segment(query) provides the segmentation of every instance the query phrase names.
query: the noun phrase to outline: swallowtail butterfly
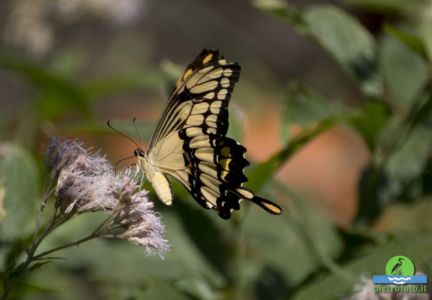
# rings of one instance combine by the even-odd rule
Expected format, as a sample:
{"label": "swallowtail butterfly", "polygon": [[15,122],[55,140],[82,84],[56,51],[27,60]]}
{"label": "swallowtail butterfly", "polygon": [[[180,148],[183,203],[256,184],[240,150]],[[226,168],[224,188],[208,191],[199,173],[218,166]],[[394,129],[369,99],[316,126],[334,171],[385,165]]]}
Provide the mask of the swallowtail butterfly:
{"label": "swallowtail butterfly", "polygon": [[204,208],[217,210],[221,218],[229,219],[233,210],[239,210],[241,199],[253,202],[272,214],[280,214],[282,210],[279,206],[272,202],[257,196],[242,185],[248,180],[242,171],[249,163],[244,156],[246,149],[233,139],[226,137],[228,126],[228,104],[235,84],[238,80],[240,73],[240,67],[238,63],[229,62],[219,55],[219,51],[203,50],[179,78],[153,134],[147,150],[136,149],[134,154],[137,158],[138,166],[153,186],[157,195],[165,204],[170,205],[173,199],[172,192],[166,174],[182,183],[198,203]]}

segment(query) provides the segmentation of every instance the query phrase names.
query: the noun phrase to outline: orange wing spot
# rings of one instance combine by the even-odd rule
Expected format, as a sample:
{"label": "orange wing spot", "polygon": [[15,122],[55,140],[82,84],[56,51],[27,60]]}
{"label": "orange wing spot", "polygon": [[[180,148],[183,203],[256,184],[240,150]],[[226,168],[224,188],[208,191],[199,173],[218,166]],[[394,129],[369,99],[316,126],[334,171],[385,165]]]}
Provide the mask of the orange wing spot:
{"label": "orange wing spot", "polygon": [[230,173],[228,171],[224,170],[222,170],[221,173],[221,178],[225,180],[226,176]]}
{"label": "orange wing spot", "polygon": [[213,54],[211,53],[209,54],[203,59],[202,63],[205,64],[212,60],[213,56]]}
{"label": "orange wing spot", "polygon": [[231,161],[231,159],[221,159],[219,162],[219,163],[222,167],[223,169],[228,170],[229,170],[229,165]]}
{"label": "orange wing spot", "polygon": [[176,83],[176,87],[177,89],[180,88],[180,87],[184,82],[185,81],[193,74],[193,70],[189,68],[189,69],[186,70],[181,77],[180,76]]}
{"label": "orange wing spot", "polygon": [[193,71],[192,69],[187,69],[184,74],[183,76],[183,80],[185,80],[192,75]]}

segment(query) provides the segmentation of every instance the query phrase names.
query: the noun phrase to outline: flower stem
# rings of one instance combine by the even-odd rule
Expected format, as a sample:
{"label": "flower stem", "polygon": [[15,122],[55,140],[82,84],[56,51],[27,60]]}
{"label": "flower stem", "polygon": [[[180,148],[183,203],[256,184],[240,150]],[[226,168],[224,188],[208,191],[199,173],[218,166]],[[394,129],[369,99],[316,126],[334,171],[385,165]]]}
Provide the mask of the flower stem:
{"label": "flower stem", "polygon": [[[34,255],[38,247],[43,240],[54,228],[55,218],[55,213],[49,223],[42,232],[38,238],[38,234],[40,230],[41,217],[46,204],[49,199],[54,193],[55,189],[53,188],[43,196],[38,214],[36,220],[36,227],[33,236],[31,247],[26,251],[27,255],[27,259],[23,263],[18,265],[21,269],[20,274],[16,278],[12,279],[8,282],[5,280],[3,284],[4,287],[3,292],[1,299],[7,299],[8,296],[17,283],[22,279],[27,272],[30,266],[33,261]],[[18,269],[16,267],[13,271]]]}
{"label": "flower stem", "polygon": [[74,246],[78,246],[82,243],[101,236],[104,234],[104,231],[101,231],[106,224],[110,221],[111,221],[111,217],[109,217],[102,222],[91,234],[83,238],[76,241],[65,244],[51,249],[43,252],[33,257],[35,261],[41,259],[45,256],[54,252]]}
{"label": "flower stem", "polygon": [[54,252],[64,249],[74,246],[78,246],[82,243],[98,237],[102,234],[100,233],[93,233],[83,238],[76,241],[65,244],[51,249],[43,252],[33,257],[34,260],[38,260],[43,258],[45,256]]}

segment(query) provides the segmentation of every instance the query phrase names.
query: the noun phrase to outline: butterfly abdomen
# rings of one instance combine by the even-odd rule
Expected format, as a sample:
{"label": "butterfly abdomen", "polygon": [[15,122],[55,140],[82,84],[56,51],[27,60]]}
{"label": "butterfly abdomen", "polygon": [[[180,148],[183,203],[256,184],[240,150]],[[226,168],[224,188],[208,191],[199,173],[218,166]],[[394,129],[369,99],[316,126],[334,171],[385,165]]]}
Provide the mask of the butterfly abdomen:
{"label": "butterfly abdomen", "polygon": [[171,188],[166,176],[149,162],[147,157],[138,157],[138,165],[141,170],[145,176],[153,186],[158,197],[163,203],[167,205],[171,205],[173,198]]}

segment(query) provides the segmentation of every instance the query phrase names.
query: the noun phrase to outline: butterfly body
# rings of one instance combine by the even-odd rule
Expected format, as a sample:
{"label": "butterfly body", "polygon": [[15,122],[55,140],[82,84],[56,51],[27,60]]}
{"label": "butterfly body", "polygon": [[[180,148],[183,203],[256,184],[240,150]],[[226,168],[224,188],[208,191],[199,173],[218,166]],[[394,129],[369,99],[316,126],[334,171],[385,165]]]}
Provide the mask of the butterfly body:
{"label": "butterfly body", "polygon": [[270,213],[277,214],[282,213],[280,207],[270,201],[256,196],[242,185],[248,180],[242,171],[249,163],[244,156],[246,149],[236,141],[225,136],[228,128],[228,105],[231,94],[240,73],[240,66],[236,63],[228,63],[217,51],[209,50],[203,50],[201,54],[189,65],[179,79],[152,137],[146,152],[139,149],[135,151],[139,167],[153,186],[158,197],[169,206],[172,202],[172,193],[166,175],[174,178],[182,184],[202,207],[217,210],[222,218],[229,219],[232,211],[240,208],[239,203],[243,200],[248,200],[260,206]]}
{"label": "butterfly body", "polygon": [[157,196],[163,203],[167,205],[171,205],[173,198],[171,189],[168,181],[166,177],[156,165],[145,155],[137,158],[138,167],[140,168],[154,188]]}

